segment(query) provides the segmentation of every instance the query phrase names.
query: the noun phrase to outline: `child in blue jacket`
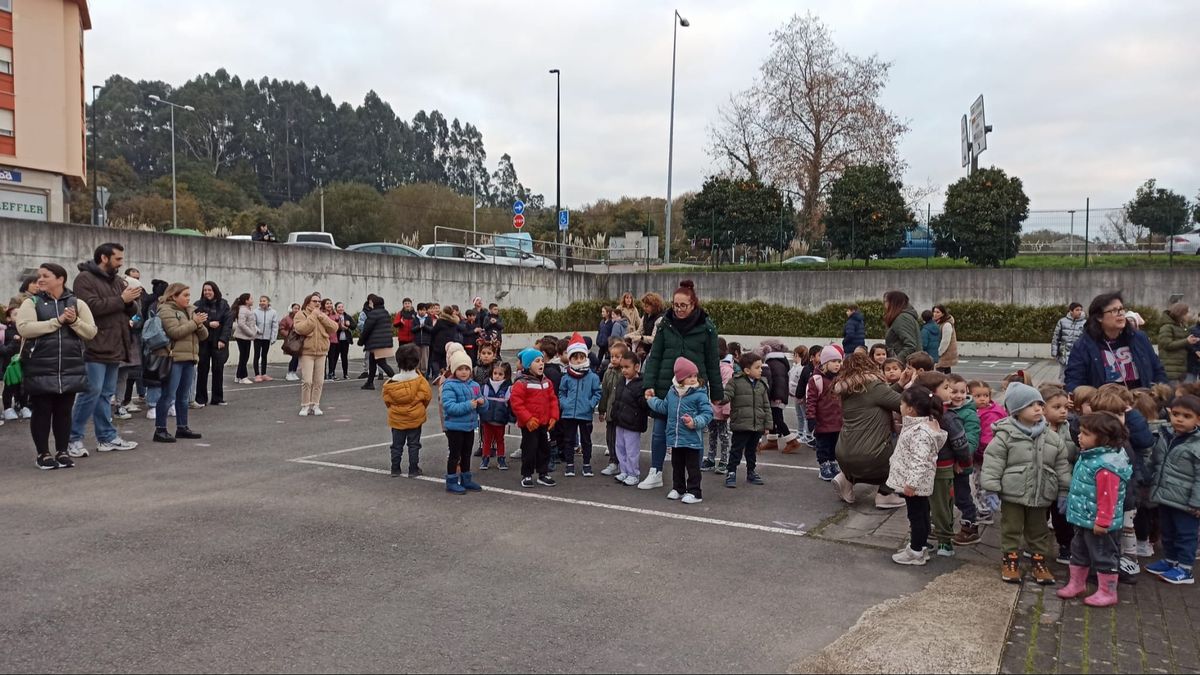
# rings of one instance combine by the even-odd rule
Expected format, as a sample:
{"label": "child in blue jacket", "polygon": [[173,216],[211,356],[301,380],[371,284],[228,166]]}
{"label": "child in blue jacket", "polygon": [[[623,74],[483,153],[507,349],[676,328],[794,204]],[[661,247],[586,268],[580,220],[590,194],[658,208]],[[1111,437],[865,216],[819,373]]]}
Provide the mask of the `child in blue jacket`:
{"label": "child in blue jacket", "polygon": [[471,360],[459,343],[447,343],[447,364],[451,375],[442,386],[443,420],[449,448],[446,478],[446,491],[459,496],[467,491],[479,491],[483,488],[473,481],[471,470],[471,457],[474,444],[474,432],[480,425],[480,409],[486,409],[487,402],[479,385],[473,381]]}
{"label": "child in blue jacket", "polygon": [[[601,397],[601,385],[599,376],[592,371],[588,347],[577,331],[572,337],[566,349],[567,367],[561,379],[558,393],[560,412],[560,426],[568,447],[573,445],[572,439],[578,438],[582,454],[582,472],[584,477],[590,477],[594,475],[591,465],[593,420],[593,415]],[[566,460],[564,477],[575,477],[574,454]]]}
{"label": "child in blue jacket", "polygon": [[702,502],[700,461],[703,450],[702,430],[706,428],[713,416],[713,410],[706,387],[700,385],[697,366],[685,357],[678,357],[674,365],[674,381],[665,399],[655,398],[651,390],[645,391],[649,407],[656,413],[667,416],[666,438],[667,446],[672,451],[673,487],[667,498],[681,501],[686,504],[696,504]]}

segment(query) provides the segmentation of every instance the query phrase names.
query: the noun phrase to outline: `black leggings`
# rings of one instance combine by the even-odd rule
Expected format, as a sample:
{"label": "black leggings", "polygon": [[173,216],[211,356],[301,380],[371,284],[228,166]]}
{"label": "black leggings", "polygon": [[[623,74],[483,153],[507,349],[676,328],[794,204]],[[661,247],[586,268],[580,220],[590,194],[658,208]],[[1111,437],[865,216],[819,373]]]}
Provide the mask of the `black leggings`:
{"label": "black leggings", "polygon": [[254,339],[254,369],[255,375],[267,375],[267,360],[271,341],[266,339]]}
{"label": "black leggings", "polygon": [[445,433],[447,437],[449,449],[449,454],[447,462],[447,474],[456,474],[460,472],[471,472],[471,458],[474,440],[474,431],[464,431],[446,430]]}
{"label": "black leggings", "polygon": [[16,384],[14,385],[5,385],[2,398],[3,404],[3,409],[13,409],[18,412],[24,407],[28,406],[27,398],[23,395],[22,384]]}
{"label": "black leggings", "polygon": [[348,355],[351,343],[347,340],[332,344],[327,359],[327,373],[331,376],[336,375],[336,366],[340,357],[342,365],[343,380],[348,378]]}
{"label": "black leggings", "polygon": [[31,396],[32,416],[30,429],[38,456],[50,454],[49,437],[52,430],[55,438],[55,454],[66,453],[70,437],[72,412],[76,396],[73,392],[67,394],[42,394]]}
{"label": "black leggings", "polygon": [[913,551],[922,552],[927,545],[931,527],[930,522],[931,515],[930,498],[926,496],[907,496],[903,498],[907,505],[907,513],[910,526],[910,547]]}
{"label": "black leggings", "polygon": [[368,383],[374,384],[377,369],[382,369],[388,379],[395,374],[385,358],[378,360],[372,352],[368,352]]}
{"label": "black leggings", "polygon": [[247,365],[249,360],[251,344],[252,340],[239,338],[235,340],[238,347],[238,362],[235,374],[235,379],[240,380],[248,378],[248,372]]}

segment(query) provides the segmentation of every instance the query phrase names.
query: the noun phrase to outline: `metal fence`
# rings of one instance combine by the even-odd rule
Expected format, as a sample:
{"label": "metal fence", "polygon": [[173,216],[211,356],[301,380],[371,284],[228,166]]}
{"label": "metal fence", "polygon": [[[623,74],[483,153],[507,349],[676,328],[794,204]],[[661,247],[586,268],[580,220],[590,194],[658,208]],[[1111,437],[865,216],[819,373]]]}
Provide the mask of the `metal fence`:
{"label": "metal fence", "polygon": [[532,239],[521,233],[507,233],[484,232],[438,226],[434,229],[434,246],[456,247],[448,250],[435,250],[436,257],[452,257],[480,263],[601,273],[630,270],[649,266],[652,261],[649,255],[657,253],[657,239],[643,239],[645,254],[625,245],[618,248],[590,246],[579,238],[567,235],[562,242]]}

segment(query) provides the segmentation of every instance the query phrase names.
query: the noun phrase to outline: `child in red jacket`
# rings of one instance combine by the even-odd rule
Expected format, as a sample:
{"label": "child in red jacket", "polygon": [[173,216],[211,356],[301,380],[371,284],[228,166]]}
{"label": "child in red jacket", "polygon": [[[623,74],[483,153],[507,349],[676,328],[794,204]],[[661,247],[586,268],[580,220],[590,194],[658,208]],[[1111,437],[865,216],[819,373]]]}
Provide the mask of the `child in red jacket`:
{"label": "child in red jacket", "polygon": [[[511,387],[510,403],[522,435],[521,449],[522,453],[522,487],[533,488],[537,484],[553,487],[556,483],[549,474],[550,449],[549,432],[556,424],[559,418],[559,404],[554,385],[544,374],[545,362],[542,352],[534,348],[528,348],[517,354],[523,369],[522,377]],[[536,484],[534,478],[535,468],[537,475]]]}
{"label": "child in red jacket", "polygon": [[815,447],[821,480],[831,481],[841,472],[837,464],[835,451],[843,422],[841,398],[834,393],[834,381],[843,363],[843,353],[837,346],[829,345],[822,349],[819,356],[820,370],[814,373],[809,380],[806,395],[806,415],[815,439]]}

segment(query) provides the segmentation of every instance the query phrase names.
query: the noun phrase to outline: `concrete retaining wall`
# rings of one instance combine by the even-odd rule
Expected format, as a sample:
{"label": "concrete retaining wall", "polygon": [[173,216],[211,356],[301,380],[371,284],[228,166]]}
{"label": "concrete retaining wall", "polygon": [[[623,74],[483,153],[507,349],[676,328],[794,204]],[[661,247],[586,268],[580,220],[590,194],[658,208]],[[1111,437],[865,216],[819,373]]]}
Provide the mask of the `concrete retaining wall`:
{"label": "concrete retaining wall", "polygon": [[4,300],[17,292],[19,276],[46,261],[63,265],[74,279],[79,261],[90,260],[97,245],[114,240],[125,245],[126,265],[140,269],[146,282],[153,278],[189,283],[196,287],[206,280],[214,280],[229,299],[243,292],[270,296],[278,309],[302,300],[307,293],[317,290],[358,310],[370,292],[383,296],[391,309],[398,310],[403,297],[469,306],[471,299],[477,295],[506,307],[525,307],[531,316],[542,307],[559,307],[596,296],[602,276],[429,259],[408,258],[314,248],[71,225],[0,219],[0,297]]}
{"label": "concrete retaining wall", "polygon": [[630,289],[637,297],[648,291],[663,293],[671,292],[684,277],[694,280],[700,298],[740,301],[759,301],[815,311],[826,304],[881,298],[884,292],[895,288],[906,292],[916,307],[927,308],[935,304],[969,300],[1033,306],[1064,305],[1077,300],[1085,305],[1098,293],[1119,289],[1124,291],[1126,303],[1164,308],[1171,294],[1180,292],[1194,307],[1200,300],[1200,267],[1178,269],[1036,270],[998,269],[922,271],[873,270],[767,272],[624,273],[608,275],[605,296],[615,298]]}

